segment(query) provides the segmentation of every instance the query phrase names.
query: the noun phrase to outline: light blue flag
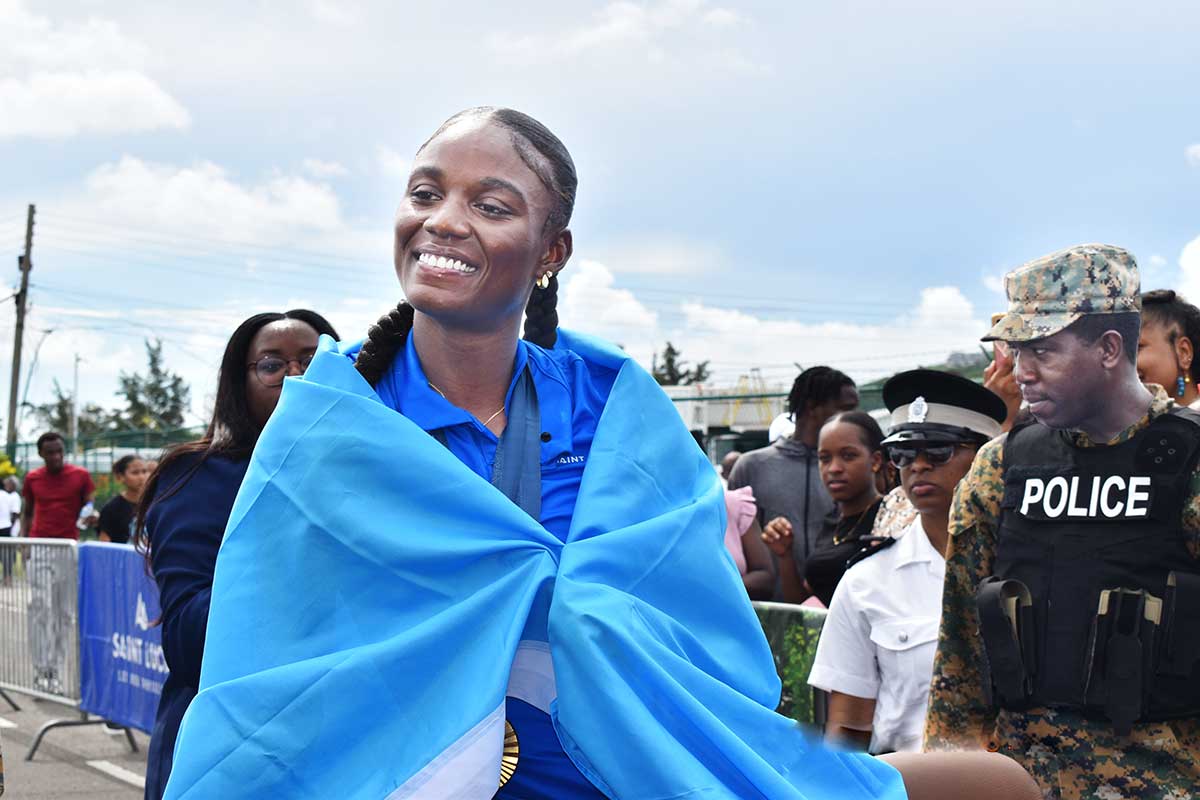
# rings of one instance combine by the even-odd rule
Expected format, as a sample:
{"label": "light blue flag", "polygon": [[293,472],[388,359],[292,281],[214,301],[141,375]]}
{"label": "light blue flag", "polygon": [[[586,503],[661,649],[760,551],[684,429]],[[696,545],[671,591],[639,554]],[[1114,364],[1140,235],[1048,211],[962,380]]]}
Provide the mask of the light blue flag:
{"label": "light blue flag", "polygon": [[542,650],[552,688],[545,700],[560,739],[576,766],[610,797],[632,800],[677,798],[904,799],[899,773],[871,757],[827,750],[774,710],[781,691],[771,654],[723,541],[725,514],[720,485],[671,403],[649,375],[618,350],[560,331],[560,345],[619,373],[593,439],[567,543],[558,540],[412,422],[385,406],[336,345],[326,337],[303,380],[287,379],[279,407],[263,432],[231,516],[216,569],[200,692],[183,718],[167,798],[488,800],[498,787],[506,694],[526,670],[512,667],[519,651]]}

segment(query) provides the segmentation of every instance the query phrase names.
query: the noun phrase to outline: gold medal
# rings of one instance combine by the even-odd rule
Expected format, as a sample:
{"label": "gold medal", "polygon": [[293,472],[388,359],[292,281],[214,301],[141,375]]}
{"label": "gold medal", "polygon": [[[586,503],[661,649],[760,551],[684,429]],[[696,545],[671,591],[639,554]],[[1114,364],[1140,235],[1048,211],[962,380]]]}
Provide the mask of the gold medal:
{"label": "gold medal", "polygon": [[519,757],[519,743],[517,735],[511,724],[506,719],[504,744],[500,767],[500,775],[499,786],[504,786],[511,778],[515,772]]}

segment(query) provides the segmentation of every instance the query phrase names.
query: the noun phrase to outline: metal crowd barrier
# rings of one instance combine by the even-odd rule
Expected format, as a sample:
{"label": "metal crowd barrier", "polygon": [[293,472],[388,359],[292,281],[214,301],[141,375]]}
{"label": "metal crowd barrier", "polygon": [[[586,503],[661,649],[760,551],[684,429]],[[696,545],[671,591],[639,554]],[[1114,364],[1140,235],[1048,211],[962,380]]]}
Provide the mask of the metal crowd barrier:
{"label": "metal crowd barrier", "polygon": [[782,685],[781,701],[777,712],[801,723],[823,729],[827,719],[828,696],[825,692],[808,684],[808,677],[815,659],[816,649],[827,613],[825,609],[773,602],[754,602],[753,605],[768,641]]}
{"label": "metal crowd barrier", "polygon": [[[81,701],[80,656],[78,613],[78,565],[75,541],[64,539],[0,537],[0,698],[15,711],[20,710],[12,694],[19,694],[77,709]],[[79,719],[52,720],[41,727],[25,759],[31,761],[43,738],[51,729],[105,723],[82,712]],[[126,729],[127,740],[136,753],[137,747],[131,733]]]}
{"label": "metal crowd barrier", "polygon": [[9,565],[10,579],[0,585],[0,689],[68,705],[78,705],[80,698],[76,544],[73,540],[13,538],[2,538],[0,542],[0,570]]}

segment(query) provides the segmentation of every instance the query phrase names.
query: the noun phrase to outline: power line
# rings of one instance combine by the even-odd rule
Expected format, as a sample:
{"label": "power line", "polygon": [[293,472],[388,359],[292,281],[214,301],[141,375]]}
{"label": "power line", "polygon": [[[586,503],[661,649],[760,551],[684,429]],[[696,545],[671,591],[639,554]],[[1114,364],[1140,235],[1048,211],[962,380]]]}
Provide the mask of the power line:
{"label": "power line", "polygon": [[257,261],[278,264],[289,271],[326,278],[336,273],[350,273],[361,277],[376,274],[376,269],[356,269],[348,267],[345,261],[324,263],[300,262],[290,258],[280,257],[256,256],[237,251],[206,252],[165,245],[141,245],[131,248],[129,238],[108,238],[87,232],[63,231],[50,227],[44,234],[48,239],[48,246],[52,246],[54,242],[61,241],[78,246],[100,248],[99,253],[108,248],[125,252],[131,250],[158,258],[165,258],[209,265],[214,261],[235,262]]}
{"label": "power line", "polygon": [[[273,277],[248,275],[243,271],[237,271],[211,266],[205,269],[185,267],[137,258],[122,257],[50,243],[43,245],[43,249],[71,253],[84,258],[130,267],[142,267],[157,271],[167,271],[173,274],[184,274],[202,278],[225,277],[241,282],[298,292],[315,292],[328,295],[331,287],[328,283],[314,283],[308,280],[298,280],[299,276],[289,276],[287,281],[278,276]],[[776,307],[758,307],[750,306],[727,310],[734,310],[751,315],[757,313],[770,312],[787,315],[788,320],[767,320],[772,321],[795,321],[804,324],[815,324],[823,322],[855,322],[853,318],[831,310],[828,317],[817,317],[814,311]],[[681,297],[677,303],[668,303],[662,300],[649,299],[640,304],[658,316],[670,319],[686,319],[689,313],[680,307],[687,299]],[[923,318],[931,321],[958,319],[949,317],[931,317],[927,315]],[[878,314],[880,318],[890,321],[898,320],[897,316]],[[834,340],[840,337],[823,336]],[[707,308],[718,308],[709,304]]]}
{"label": "power line", "polygon": [[[74,229],[77,234],[88,235],[98,235],[86,230],[87,227],[99,228],[105,234],[115,231],[126,232],[118,238],[122,241],[132,241],[160,247],[179,248],[181,241],[206,245],[220,253],[249,251],[260,253],[259,258],[324,267],[334,265],[343,266],[348,262],[361,264],[369,267],[374,265],[373,261],[349,254],[319,251],[310,249],[298,250],[247,242],[203,237],[181,233],[160,234],[99,221],[91,221],[52,213],[49,218],[51,225],[59,218],[69,221],[66,229],[70,230],[70,223],[83,223],[85,230]],[[381,236],[381,243],[387,240]]]}
{"label": "power line", "polygon": [[131,295],[109,293],[101,291],[73,289],[53,284],[38,282],[30,284],[32,288],[42,289],[59,294],[78,297],[87,300],[98,298],[105,298],[122,303],[135,302],[141,302],[162,307],[179,310],[217,313],[212,307],[190,306],[157,299]]}
{"label": "power line", "polygon": [[[155,234],[96,221],[58,214],[50,214],[51,226],[55,217],[71,220],[102,229],[103,233],[67,228],[66,233],[88,240],[116,246],[126,244],[129,240],[144,241],[154,246],[170,248],[165,254],[175,257],[187,257],[187,251],[179,247],[179,240],[195,241],[220,248],[236,247],[238,250],[218,249],[215,254],[222,255],[231,252],[244,256],[243,250],[257,250],[263,253],[258,259],[277,261],[289,266],[314,266],[323,271],[331,269],[345,270],[348,262],[363,264],[366,268],[361,274],[374,275],[377,262],[343,254],[322,253],[310,250],[294,251],[258,244],[202,237],[184,234]],[[911,307],[911,303],[865,299],[837,298],[797,299],[786,301],[797,305],[871,307],[902,309]],[[686,295],[719,297],[723,299],[758,300],[768,299],[768,296],[721,293],[680,292],[675,288],[660,288],[647,284],[623,281],[621,287],[632,291],[664,293],[675,296]],[[109,235],[114,231],[130,231],[120,236]],[[778,301],[778,297],[773,295],[769,298]]]}

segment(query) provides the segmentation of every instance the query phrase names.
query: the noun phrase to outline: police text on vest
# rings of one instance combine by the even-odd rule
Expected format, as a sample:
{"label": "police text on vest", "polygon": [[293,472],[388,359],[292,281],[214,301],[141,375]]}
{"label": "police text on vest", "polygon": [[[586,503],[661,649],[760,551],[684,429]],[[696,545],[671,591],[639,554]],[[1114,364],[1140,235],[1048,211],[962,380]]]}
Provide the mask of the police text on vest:
{"label": "police text on vest", "polygon": [[1115,476],[1086,478],[1058,476],[1050,479],[1029,478],[1025,481],[1020,513],[1027,517],[1031,508],[1039,505],[1047,518],[1071,517],[1078,518],[1133,518],[1146,517],[1149,509],[1151,478],[1142,476],[1134,477]]}

